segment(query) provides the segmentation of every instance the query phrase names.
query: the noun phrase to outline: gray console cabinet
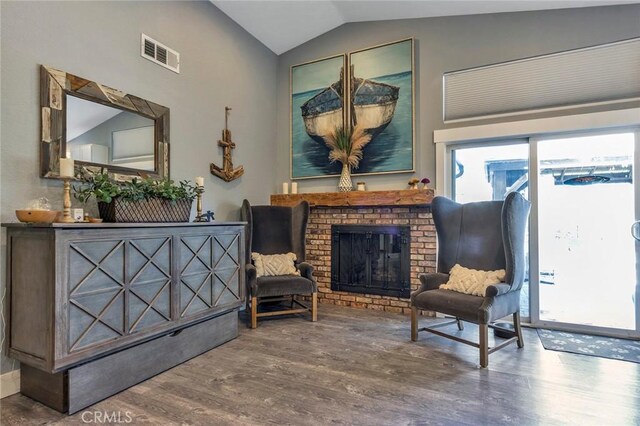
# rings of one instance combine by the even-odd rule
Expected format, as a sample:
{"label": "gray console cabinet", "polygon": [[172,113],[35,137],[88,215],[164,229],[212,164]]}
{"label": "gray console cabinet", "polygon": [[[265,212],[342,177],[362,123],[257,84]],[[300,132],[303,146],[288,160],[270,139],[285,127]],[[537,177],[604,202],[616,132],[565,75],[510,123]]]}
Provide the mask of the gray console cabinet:
{"label": "gray console cabinet", "polygon": [[[237,336],[237,312],[245,302],[244,265],[245,224],[241,222],[215,223],[200,224],[63,224],[41,225],[7,224],[8,344],[8,354],[21,362],[21,392],[61,411],[74,412],[227,341]],[[153,356],[154,363],[144,362]]]}

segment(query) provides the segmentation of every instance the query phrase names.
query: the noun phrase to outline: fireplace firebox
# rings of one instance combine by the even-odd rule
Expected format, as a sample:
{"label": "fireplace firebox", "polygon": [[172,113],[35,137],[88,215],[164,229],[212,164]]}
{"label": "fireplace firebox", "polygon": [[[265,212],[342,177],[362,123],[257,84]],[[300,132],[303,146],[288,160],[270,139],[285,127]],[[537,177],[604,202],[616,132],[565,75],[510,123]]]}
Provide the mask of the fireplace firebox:
{"label": "fireplace firebox", "polygon": [[406,298],[410,297],[410,226],[396,225],[332,225],[331,264],[331,289],[335,291],[343,291],[356,293],[392,296]]}

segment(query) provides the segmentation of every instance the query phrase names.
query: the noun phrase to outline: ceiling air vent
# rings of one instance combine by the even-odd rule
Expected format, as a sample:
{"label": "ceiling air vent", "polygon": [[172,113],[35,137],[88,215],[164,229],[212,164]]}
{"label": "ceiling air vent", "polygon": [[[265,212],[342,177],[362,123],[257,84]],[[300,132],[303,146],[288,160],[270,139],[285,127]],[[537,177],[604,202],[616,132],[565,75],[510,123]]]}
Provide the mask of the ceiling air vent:
{"label": "ceiling air vent", "polygon": [[174,50],[143,34],[141,36],[141,56],[177,73],[180,73],[180,54]]}

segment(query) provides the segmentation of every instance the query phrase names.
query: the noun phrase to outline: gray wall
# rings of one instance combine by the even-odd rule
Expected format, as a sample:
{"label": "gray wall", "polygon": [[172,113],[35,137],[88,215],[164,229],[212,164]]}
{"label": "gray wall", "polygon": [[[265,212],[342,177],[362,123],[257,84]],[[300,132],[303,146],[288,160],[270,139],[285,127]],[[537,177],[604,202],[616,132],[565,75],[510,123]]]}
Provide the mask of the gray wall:
{"label": "gray wall", "polygon": [[[44,64],[79,75],[171,108],[171,176],[175,179],[193,179],[196,175],[205,176],[204,208],[215,210],[217,220],[237,219],[240,205],[244,197],[255,203],[266,203],[275,182],[271,166],[275,161],[275,113],[271,112],[276,95],[275,89],[277,56],[208,2],[2,2],[1,7],[1,180],[2,184],[0,218],[3,222],[16,221],[14,210],[23,208],[29,199],[45,196],[61,209],[61,183],[39,178],[39,65]],[[222,164],[222,154],[216,143],[224,126],[224,105],[233,107],[229,123],[237,148],[234,153],[234,163],[245,167],[245,175],[232,183],[225,183],[209,173],[209,163]],[[142,32],[181,52],[181,74],[176,74],[140,57],[140,36]],[[2,372],[15,367],[3,357]],[[2,231],[3,260],[6,234]],[[2,289],[4,294],[4,271],[1,271]]]}
{"label": "gray wall", "polygon": [[[416,177],[430,177],[433,183],[435,175],[435,151],[432,131],[445,128],[442,118],[442,73],[451,71],[625,39],[640,36],[640,5],[561,10],[402,20],[346,24],[280,56],[278,64],[278,80],[277,177],[277,182],[289,181],[289,118],[290,114],[289,95],[289,70],[291,65],[414,36],[416,44],[415,66],[416,76]],[[411,174],[393,174],[352,179],[366,181],[368,189],[404,189]],[[299,192],[335,191],[338,177],[299,181]],[[527,118],[519,115],[517,121]]]}

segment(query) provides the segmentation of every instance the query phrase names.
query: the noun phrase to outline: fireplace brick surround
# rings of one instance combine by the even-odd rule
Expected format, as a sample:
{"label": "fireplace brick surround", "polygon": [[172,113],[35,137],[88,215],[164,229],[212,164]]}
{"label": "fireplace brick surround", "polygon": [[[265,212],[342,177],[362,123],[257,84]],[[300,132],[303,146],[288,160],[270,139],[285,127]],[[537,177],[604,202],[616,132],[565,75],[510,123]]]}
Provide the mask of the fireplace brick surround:
{"label": "fireplace brick surround", "polygon": [[363,194],[348,195],[336,193],[281,195],[271,195],[271,205],[294,205],[303,200],[309,201],[311,207],[306,242],[307,261],[316,267],[314,274],[318,283],[318,301],[323,303],[408,314],[410,310],[409,299],[395,297],[353,293],[331,290],[331,226],[335,224],[377,224],[410,225],[410,282],[412,291],[420,286],[419,275],[436,271],[436,234],[429,203],[433,197],[433,190],[403,190],[401,191],[370,191]]}

